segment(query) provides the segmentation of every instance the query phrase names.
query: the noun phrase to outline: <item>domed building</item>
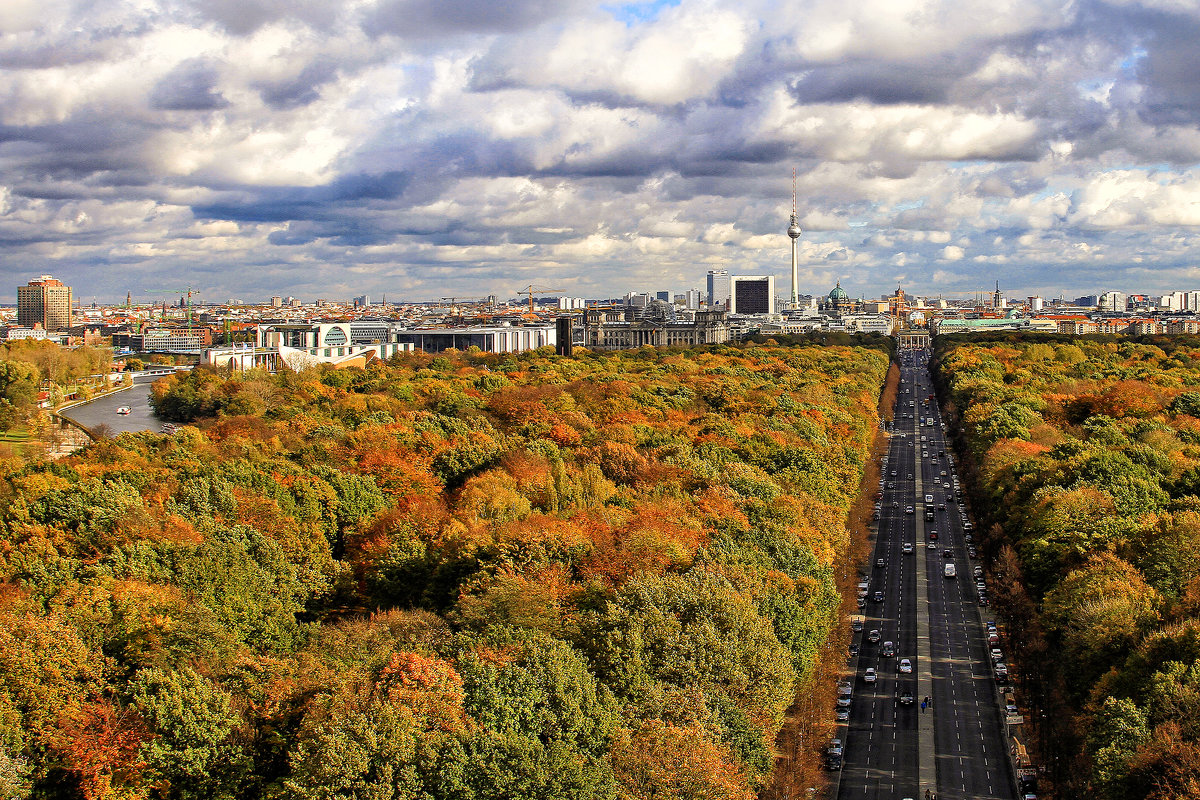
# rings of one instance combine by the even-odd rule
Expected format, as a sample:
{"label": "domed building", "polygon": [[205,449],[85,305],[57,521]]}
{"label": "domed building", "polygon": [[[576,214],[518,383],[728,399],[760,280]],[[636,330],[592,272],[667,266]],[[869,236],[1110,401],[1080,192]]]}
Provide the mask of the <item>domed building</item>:
{"label": "domed building", "polygon": [[826,307],[828,310],[838,312],[848,312],[852,310],[852,302],[848,294],[840,285],[840,281],[838,281],[834,289],[830,291],[827,298]]}

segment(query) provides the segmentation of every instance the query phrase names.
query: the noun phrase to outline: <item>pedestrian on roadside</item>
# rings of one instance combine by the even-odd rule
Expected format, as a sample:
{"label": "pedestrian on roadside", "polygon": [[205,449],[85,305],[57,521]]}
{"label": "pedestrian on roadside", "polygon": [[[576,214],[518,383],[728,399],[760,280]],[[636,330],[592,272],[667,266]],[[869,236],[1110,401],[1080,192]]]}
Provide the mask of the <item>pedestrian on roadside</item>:
{"label": "pedestrian on roadside", "polygon": [[925,700],[922,700],[921,705],[921,709],[922,713],[924,713],[926,709],[927,705]]}

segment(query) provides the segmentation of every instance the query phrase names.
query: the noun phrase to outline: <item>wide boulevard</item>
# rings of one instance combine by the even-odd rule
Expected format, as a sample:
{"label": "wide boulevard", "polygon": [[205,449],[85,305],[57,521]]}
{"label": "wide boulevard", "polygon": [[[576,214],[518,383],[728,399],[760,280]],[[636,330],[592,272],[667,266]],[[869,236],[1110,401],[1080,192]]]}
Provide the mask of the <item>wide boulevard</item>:
{"label": "wide boulevard", "polygon": [[[883,465],[876,542],[865,576],[867,587],[862,631],[853,636],[859,654],[849,660],[852,691],[849,722],[839,727],[844,739],[844,756],[835,794],[842,800],[1013,799],[1015,794],[1002,726],[996,682],[984,622],[989,618],[972,572],[979,562],[970,556],[972,534],[928,374],[926,350],[901,351],[902,376],[888,452]],[[913,672],[900,672],[901,659],[908,659]],[[875,682],[865,680],[869,667],[878,673]],[[946,563],[954,564],[955,577],[946,577]],[[905,692],[911,693],[911,705],[900,702]]]}

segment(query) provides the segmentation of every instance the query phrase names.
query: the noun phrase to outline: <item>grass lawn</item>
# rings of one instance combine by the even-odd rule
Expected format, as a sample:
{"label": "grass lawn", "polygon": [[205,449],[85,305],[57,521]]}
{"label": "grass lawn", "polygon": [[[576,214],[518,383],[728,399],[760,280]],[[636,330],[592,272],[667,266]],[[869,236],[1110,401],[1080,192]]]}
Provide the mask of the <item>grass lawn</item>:
{"label": "grass lawn", "polygon": [[9,431],[0,431],[0,447],[4,452],[21,457],[25,456],[27,450],[31,444],[31,436],[29,430],[25,428],[17,428]]}

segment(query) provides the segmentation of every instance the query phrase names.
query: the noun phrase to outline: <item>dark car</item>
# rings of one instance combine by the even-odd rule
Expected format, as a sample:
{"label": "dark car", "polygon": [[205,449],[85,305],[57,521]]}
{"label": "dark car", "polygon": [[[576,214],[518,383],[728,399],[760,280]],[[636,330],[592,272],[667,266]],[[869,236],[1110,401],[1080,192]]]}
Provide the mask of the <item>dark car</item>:
{"label": "dark car", "polygon": [[884,595],[882,591],[876,591],[873,595],[873,601],[878,603],[884,601]]}
{"label": "dark car", "polygon": [[848,652],[850,656],[857,656],[859,653],[859,647],[858,643],[851,643],[848,648]]}
{"label": "dark car", "polygon": [[909,706],[914,704],[914,696],[912,691],[906,689],[901,692],[899,696],[899,703],[904,706]]}

